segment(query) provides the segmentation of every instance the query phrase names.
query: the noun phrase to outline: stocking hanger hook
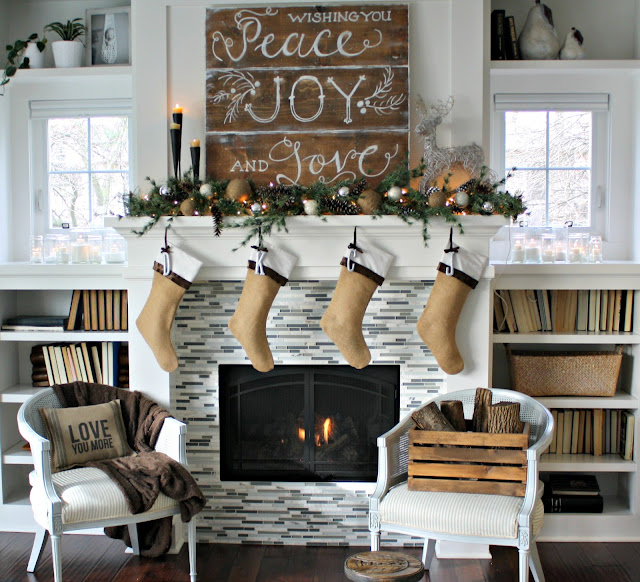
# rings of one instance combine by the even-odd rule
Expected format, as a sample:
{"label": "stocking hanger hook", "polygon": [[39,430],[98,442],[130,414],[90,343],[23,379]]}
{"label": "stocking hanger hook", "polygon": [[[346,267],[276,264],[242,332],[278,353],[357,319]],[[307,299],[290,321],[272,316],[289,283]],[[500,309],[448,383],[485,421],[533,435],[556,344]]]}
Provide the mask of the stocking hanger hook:
{"label": "stocking hanger hook", "polygon": [[[449,257],[449,253],[458,253],[460,246],[454,246],[452,237],[453,229],[451,226],[449,236],[449,246],[444,251]],[[454,267],[453,265],[455,254],[451,254],[450,264],[445,264],[445,274],[448,276],[452,276],[454,273]]]}
{"label": "stocking hanger hook", "polygon": [[352,262],[356,259],[358,251],[360,253],[364,252],[357,245],[357,227],[354,228],[353,242],[348,245],[349,252],[346,263],[347,262],[346,266],[349,272],[353,272],[355,268],[355,262]]}
{"label": "stocking hanger hook", "polygon": [[168,243],[168,231],[171,227],[171,223],[168,223],[165,228],[164,237],[164,247],[161,248],[161,250],[163,261],[163,276],[168,276],[172,273],[171,258],[171,254],[170,246]]}

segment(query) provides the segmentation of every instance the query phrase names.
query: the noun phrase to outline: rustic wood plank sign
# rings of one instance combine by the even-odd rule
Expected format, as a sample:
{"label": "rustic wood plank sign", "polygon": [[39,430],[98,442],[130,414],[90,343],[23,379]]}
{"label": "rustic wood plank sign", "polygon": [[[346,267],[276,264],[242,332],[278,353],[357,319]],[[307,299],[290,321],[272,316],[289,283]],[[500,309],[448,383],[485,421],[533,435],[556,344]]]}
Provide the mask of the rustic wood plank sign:
{"label": "rustic wood plank sign", "polygon": [[408,7],[404,5],[350,5],[341,6],[261,7],[237,9],[208,9],[206,27],[207,68],[206,89],[206,131],[207,175],[223,178],[250,177],[257,183],[308,184],[319,179],[328,183],[363,176],[374,186],[408,153]]}

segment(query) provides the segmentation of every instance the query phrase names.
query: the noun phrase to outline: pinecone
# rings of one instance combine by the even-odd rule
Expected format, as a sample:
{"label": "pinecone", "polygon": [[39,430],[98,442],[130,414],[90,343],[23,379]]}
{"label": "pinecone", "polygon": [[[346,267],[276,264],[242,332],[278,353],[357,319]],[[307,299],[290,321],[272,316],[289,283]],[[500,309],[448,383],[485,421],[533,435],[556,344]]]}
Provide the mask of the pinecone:
{"label": "pinecone", "polygon": [[214,232],[215,236],[220,236],[222,231],[223,216],[221,211],[217,204],[213,204],[211,207],[211,213],[213,222]]}
{"label": "pinecone", "polygon": [[347,215],[354,215],[359,213],[359,209],[355,203],[336,196],[337,197],[329,197],[325,199],[323,205],[325,210],[332,214]]}
{"label": "pinecone", "polygon": [[356,200],[368,186],[366,179],[362,179],[355,183],[350,190],[350,196]]}
{"label": "pinecone", "polygon": [[296,199],[290,186],[279,184],[272,186],[263,186],[256,188],[255,198],[264,202],[270,205],[275,204],[282,210],[286,210],[295,205]]}

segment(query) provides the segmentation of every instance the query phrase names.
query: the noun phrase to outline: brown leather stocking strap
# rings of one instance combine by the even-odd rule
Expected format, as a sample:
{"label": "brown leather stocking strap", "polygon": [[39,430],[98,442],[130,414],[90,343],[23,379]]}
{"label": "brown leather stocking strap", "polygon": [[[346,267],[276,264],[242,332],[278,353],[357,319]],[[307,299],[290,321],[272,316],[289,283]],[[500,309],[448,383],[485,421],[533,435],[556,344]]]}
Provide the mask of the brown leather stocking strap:
{"label": "brown leather stocking strap", "polygon": [[[263,265],[265,275],[269,277],[283,287],[288,281],[288,279],[282,276],[278,273],[272,269],[268,267]],[[248,268],[255,271],[255,265],[256,265],[255,261],[249,260],[248,263]]]}
{"label": "brown leather stocking strap", "polygon": [[[471,289],[475,289],[478,283],[478,281],[474,279],[465,273],[459,270],[454,268],[454,272],[452,276],[459,280],[471,288]],[[437,270],[445,274],[449,266],[443,263],[439,263]]]}
{"label": "brown leather stocking strap", "polygon": [[[188,291],[192,283],[181,277],[174,272],[171,272],[166,278],[181,287]],[[156,261],[153,268],[155,271],[164,276],[164,266]]]}
{"label": "brown leather stocking strap", "polygon": [[[382,285],[384,281],[384,277],[382,277],[373,271],[353,261],[350,262],[354,267],[354,271],[366,277],[375,282],[378,286]],[[343,257],[340,263],[341,266],[347,266],[347,261],[346,257]]]}

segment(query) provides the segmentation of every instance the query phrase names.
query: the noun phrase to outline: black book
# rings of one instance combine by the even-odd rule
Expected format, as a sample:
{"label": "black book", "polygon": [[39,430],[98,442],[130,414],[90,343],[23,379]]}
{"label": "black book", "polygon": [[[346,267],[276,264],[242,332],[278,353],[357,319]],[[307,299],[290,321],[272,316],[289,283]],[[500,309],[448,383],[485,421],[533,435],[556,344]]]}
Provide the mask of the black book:
{"label": "black book", "polygon": [[521,58],[518,43],[515,24],[515,20],[513,16],[509,16],[505,18],[504,26],[504,30],[506,58],[508,60],[520,60]]}
{"label": "black book", "polygon": [[570,473],[566,474],[560,473],[552,473],[549,477],[549,481],[546,490],[552,496],[560,495],[561,496],[597,496],[601,492],[595,475],[591,474]]}
{"label": "black book", "polygon": [[545,513],[603,513],[603,497],[598,494],[594,496],[588,495],[561,495],[543,496],[542,499]]}
{"label": "black book", "polygon": [[506,60],[505,34],[505,10],[493,10],[491,14],[491,60]]}
{"label": "black book", "polygon": [[51,316],[41,315],[39,316],[23,315],[9,318],[2,323],[2,328],[10,330],[12,329],[17,330],[27,328],[37,328],[45,330],[50,329],[52,330],[57,328],[63,330],[66,326],[68,320],[67,316]]}

